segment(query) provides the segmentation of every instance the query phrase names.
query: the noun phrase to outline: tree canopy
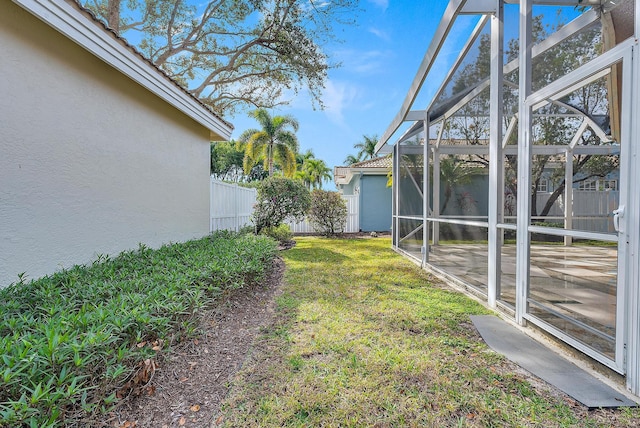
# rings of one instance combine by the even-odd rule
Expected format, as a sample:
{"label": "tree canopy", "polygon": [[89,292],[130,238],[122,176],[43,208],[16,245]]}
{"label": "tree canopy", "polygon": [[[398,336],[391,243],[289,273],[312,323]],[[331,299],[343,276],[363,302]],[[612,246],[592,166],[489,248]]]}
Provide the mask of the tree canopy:
{"label": "tree canopy", "polygon": [[211,154],[211,174],[216,180],[235,182],[247,182],[263,180],[268,174],[264,169],[262,164],[255,164],[248,173],[244,172],[243,165],[245,150],[245,144],[233,141],[228,141],[212,142],[210,150]]}
{"label": "tree canopy", "polygon": [[363,160],[372,159],[376,156],[375,150],[378,140],[378,136],[376,135],[371,136],[363,135],[363,140],[360,142],[355,144],[353,148],[359,149],[358,157]]}
{"label": "tree canopy", "polygon": [[308,189],[321,189],[324,179],[329,180],[332,178],[330,169],[323,160],[316,158],[312,150],[309,149],[304,153],[296,155],[297,169],[295,174],[295,178],[302,180]]}
{"label": "tree canopy", "polygon": [[267,108],[286,103],[288,97],[306,87],[315,106],[322,106],[320,97],[329,70],[337,65],[331,62],[323,49],[327,42],[335,39],[334,27],[354,24],[358,0],[307,1],[293,0],[206,0],[201,3],[183,0],[81,0],[83,5],[106,22],[108,26],[137,46],[148,58],[218,113],[231,115],[237,111],[252,107]]}
{"label": "tree canopy", "polygon": [[298,129],[298,121],[290,115],[280,116],[272,116],[264,109],[257,109],[250,114],[260,123],[261,129],[249,129],[243,132],[239,138],[239,142],[245,144],[245,153],[243,163],[245,174],[249,172],[258,161],[263,160],[270,177],[274,174],[274,163],[280,166],[285,177],[293,177],[296,171],[296,156],[299,144],[295,133]]}

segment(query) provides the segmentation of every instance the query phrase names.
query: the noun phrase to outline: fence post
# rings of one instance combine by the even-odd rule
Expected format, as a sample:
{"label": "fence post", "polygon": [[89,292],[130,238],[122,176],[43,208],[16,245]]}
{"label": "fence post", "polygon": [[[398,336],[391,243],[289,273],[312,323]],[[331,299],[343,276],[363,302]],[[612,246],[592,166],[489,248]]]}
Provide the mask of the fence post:
{"label": "fence post", "polygon": [[209,176],[209,233],[213,233],[213,181],[213,177]]}
{"label": "fence post", "polygon": [[233,200],[234,222],[234,231],[237,232],[239,231],[239,226],[238,228],[239,220],[238,204],[239,194],[238,196],[239,187],[237,183],[234,183],[233,192]]}

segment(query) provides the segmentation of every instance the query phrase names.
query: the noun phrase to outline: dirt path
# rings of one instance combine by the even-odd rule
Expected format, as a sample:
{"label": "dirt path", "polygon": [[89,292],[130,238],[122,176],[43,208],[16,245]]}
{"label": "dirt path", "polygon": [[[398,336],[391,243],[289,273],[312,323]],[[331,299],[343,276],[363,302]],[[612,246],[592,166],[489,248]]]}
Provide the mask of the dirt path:
{"label": "dirt path", "polygon": [[149,383],[143,390],[142,395],[127,401],[118,409],[109,423],[110,427],[131,428],[210,427],[228,391],[229,384],[250,351],[251,345],[261,328],[268,325],[274,314],[276,296],[281,293],[281,281],[285,266],[281,259],[277,259],[272,272],[262,284],[237,290],[204,316],[201,324],[205,334],[198,338],[175,346],[165,362],[160,364]]}

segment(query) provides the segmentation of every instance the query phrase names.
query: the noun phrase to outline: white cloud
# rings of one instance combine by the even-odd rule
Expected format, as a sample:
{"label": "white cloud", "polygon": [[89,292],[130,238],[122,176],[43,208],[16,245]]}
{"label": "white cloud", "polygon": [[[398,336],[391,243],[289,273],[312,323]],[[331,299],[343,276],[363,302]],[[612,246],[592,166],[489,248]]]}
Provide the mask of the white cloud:
{"label": "white cloud", "polygon": [[370,2],[374,4],[378,7],[383,8],[381,9],[385,10],[388,8],[389,0],[369,0]]}
{"label": "white cloud", "polygon": [[334,55],[337,59],[342,62],[342,68],[350,72],[358,74],[365,74],[369,75],[373,74],[377,74],[384,70],[385,64],[389,63],[388,59],[394,54],[390,51],[385,51],[373,50],[369,51],[347,50],[336,51]]}
{"label": "white cloud", "polygon": [[327,81],[325,90],[323,96],[323,100],[325,107],[325,113],[331,121],[341,126],[346,126],[344,114],[344,110],[352,106],[358,100],[360,91],[354,86],[344,82]]}
{"label": "white cloud", "polygon": [[371,27],[367,30],[371,33],[375,35],[381,39],[385,41],[390,41],[390,37],[388,33],[384,31],[374,27]]}

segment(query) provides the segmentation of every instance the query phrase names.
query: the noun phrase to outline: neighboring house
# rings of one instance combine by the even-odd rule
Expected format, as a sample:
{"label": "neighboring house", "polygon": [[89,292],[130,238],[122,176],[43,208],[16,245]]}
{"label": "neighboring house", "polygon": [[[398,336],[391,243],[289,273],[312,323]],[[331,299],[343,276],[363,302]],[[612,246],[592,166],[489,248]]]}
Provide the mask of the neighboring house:
{"label": "neighboring house", "polygon": [[229,139],[233,127],[221,119],[73,1],[57,0],[15,0],[0,2],[0,40],[3,50],[0,66],[0,279],[0,288],[16,281],[20,273],[25,272],[28,278],[36,278],[73,265],[90,262],[100,255],[113,255],[141,244],[152,247],[203,236],[209,232],[209,199],[210,190],[209,141]]}
{"label": "neighboring house", "polygon": [[374,231],[381,232],[389,232],[391,228],[391,208],[392,204],[391,195],[391,187],[387,186],[388,180],[388,175],[391,170],[391,157],[385,156],[353,164],[349,166],[334,167],[334,181],[340,193],[347,195],[359,195],[359,222],[361,231],[368,232]]}

